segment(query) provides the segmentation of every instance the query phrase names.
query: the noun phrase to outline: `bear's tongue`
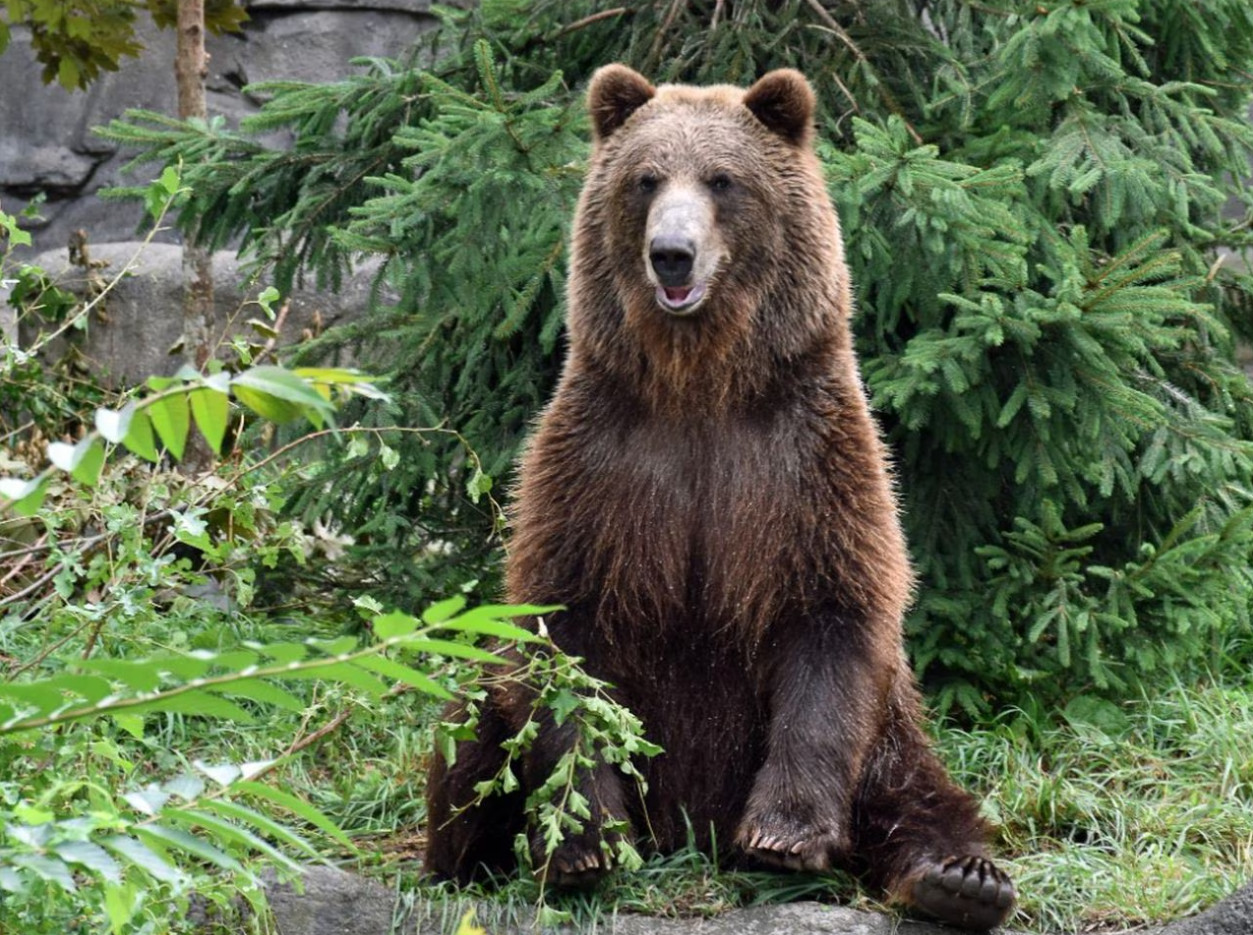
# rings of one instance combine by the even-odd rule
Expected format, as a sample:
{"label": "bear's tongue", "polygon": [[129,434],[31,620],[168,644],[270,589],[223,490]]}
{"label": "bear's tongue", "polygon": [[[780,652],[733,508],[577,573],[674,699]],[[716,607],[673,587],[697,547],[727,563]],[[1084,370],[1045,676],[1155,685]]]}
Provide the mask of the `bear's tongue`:
{"label": "bear's tongue", "polygon": [[685,302],[694,290],[694,287],[662,287],[666,297],[670,302],[678,304]]}

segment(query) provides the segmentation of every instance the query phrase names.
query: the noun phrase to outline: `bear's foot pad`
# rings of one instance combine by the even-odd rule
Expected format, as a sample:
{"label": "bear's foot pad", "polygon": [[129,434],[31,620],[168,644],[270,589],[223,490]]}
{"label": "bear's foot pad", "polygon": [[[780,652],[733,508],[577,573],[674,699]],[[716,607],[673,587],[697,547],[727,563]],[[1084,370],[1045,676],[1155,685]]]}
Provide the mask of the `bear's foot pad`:
{"label": "bear's foot pad", "polygon": [[916,876],[909,902],[922,911],[946,923],[974,930],[987,930],[1003,923],[1011,912],[1015,899],[1015,891],[1011,880],[989,860],[980,856],[969,855],[949,858],[928,866]]}
{"label": "bear's foot pad", "polygon": [[811,828],[800,828],[792,826],[774,827],[767,825],[744,828],[738,836],[739,846],[750,858],[772,866],[798,871],[823,872],[830,870],[836,858],[844,849],[844,841],[841,835],[833,833],[823,833]]}

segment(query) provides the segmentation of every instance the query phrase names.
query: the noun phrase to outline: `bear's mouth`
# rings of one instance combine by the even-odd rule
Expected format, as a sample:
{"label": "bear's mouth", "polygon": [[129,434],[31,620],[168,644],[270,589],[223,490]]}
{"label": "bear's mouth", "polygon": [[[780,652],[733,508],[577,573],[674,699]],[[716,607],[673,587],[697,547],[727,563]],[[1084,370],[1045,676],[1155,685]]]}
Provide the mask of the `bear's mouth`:
{"label": "bear's mouth", "polygon": [[704,299],[706,292],[706,284],[702,282],[691,286],[667,287],[658,285],[656,289],[657,302],[668,311],[685,313],[691,311]]}

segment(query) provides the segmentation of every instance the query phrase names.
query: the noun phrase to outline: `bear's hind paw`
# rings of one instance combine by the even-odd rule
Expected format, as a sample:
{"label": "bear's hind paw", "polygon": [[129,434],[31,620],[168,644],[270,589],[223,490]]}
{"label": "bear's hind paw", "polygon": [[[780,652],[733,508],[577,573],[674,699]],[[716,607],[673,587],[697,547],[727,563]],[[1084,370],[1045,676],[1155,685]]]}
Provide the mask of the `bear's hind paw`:
{"label": "bear's hind paw", "polygon": [[1011,880],[989,860],[981,856],[969,855],[935,862],[914,874],[912,886],[905,901],[943,922],[973,930],[987,930],[1003,923],[1012,910],[1016,895]]}
{"label": "bear's hind paw", "polygon": [[577,839],[565,841],[545,860],[534,847],[535,876],[546,885],[569,889],[587,889],[594,886],[612,871],[613,863],[609,847],[602,847],[599,842],[583,841]]}

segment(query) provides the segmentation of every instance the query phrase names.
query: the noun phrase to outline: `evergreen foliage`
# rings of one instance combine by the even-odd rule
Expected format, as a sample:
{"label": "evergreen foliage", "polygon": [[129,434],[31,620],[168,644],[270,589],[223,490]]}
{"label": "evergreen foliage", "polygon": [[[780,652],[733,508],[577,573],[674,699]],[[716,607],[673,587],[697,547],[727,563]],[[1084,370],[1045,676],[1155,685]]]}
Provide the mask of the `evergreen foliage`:
{"label": "evergreen foliage", "polygon": [[[360,75],[334,85],[270,84],[256,88],[272,100],[237,132],[138,112],[105,135],[141,148],[141,159],[180,160],[193,193],[179,222],[213,247],[236,239],[286,281],[307,272],[332,285],[359,253],[383,255],[376,308],[365,321],[307,347],[308,355],[352,351],[370,371],[392,373],[393,404],[362,406],[363,424],[443,424],[461,436],[403,445],[396,469],[382,472],[369,452],[341,462],[305,492],[301,506],[313,516],[332,511],[386,567],[398,592],[491,578],[493,519],[472,502],[486,486],[482,472],[502,478],[559,367],[564,236],[587,150],[579,93],[595,66],[621,59],[657,80],[747,83],[772,66],[803,69],[819,90],[821,151],[843,222],[859,298],[858,335],[867,381],[896,455],[922,585],[909,625],[916,661],[943,704],[978,712],[992,699],[1122,691],[1160,669],[1214,666],[1231,646],[1247,647],[1253,576],[1253,393],[1235,362],[1235,331],[1245,327],[1253,281],[1214,260],[1246,245],[1253,132],[1245,115],[1253,85],[1253,9],[1241,0],[1048,0],[1037,2],[771,0],[603,4],[549,0],[487,0],[472,12],[456,12],[408,65],[364,59]],[[451,542],[461,579],[441,579],[421,557]],[[295,135],[287,149],[261,144],[261,134],[283,127]],[[482,465],[467,463],[461,439],[482,455]]]}

